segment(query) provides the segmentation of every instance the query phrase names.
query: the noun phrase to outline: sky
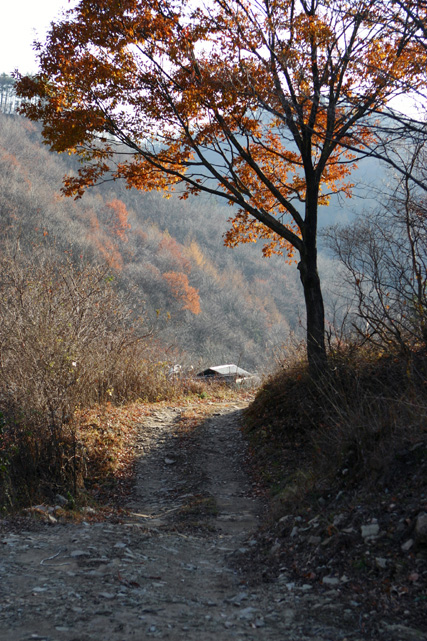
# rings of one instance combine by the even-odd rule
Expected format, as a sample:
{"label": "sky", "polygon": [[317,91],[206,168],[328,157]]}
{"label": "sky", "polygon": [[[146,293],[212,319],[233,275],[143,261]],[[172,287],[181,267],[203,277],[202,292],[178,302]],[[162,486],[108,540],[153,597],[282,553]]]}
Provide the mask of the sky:
{"label": "sky", "polygon": [[[7,5],[2,7],[2,11],[0,23],[0,73],[10,74],[16,69],[24,74],[37,72],[38,67],[37,58],[33,49],[34,40],[44,41],[51,22],[57,20],[60,16],[62,11],[76,5],[79,0],[8,0]],[[417,109],[405,99],[400,98],[392,104],[396,109],[404,111],[415,118],[419,117]],[[423,113],[425,100],[423,100]]]}
{"label": "sky", "polygon": [[76,4],[76,0],[24,0],[8,0],[2,7],[0,26],[0,73],[11,74],[16,68],[23,74],[37,72],[37,60],[31,45],[35,39],[43,40],[51,22],[59,17],[63,9],[67,9]]}

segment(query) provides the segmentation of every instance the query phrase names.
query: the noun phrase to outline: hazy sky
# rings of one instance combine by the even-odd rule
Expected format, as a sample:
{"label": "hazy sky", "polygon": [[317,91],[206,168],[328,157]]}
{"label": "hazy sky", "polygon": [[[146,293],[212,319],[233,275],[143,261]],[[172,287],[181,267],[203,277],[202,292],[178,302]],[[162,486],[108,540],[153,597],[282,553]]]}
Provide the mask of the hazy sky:
{"label": "hazy sky", "polygon": [[[22,73],[31,73],[37,71],[37,59],[32,47],[34,40],[44,41],[46,33],[51,22],[57,20],[62,11],[76,5],[79,0],[7,0],[7,4],[3,3],[0,22],[0,73],[11,74],[16,68]],[[393,103],[394,107],[417,117],[417,113],[406,99],[399,98]],[[423,98],[422,103],[423,113],[425,106],[425,101]]]}
{"label": "hazy sky", "polygon": [[23,73],[37,71],[37,63],[35,55],[32,49],[32,44],[35,39],[43,40],[51,21],[57,18],[63,9],[67,9],[76,4],[76,0],[25,0],[9,0],[2,5],[0,24],[0,73],[10,73],[17,68]]}

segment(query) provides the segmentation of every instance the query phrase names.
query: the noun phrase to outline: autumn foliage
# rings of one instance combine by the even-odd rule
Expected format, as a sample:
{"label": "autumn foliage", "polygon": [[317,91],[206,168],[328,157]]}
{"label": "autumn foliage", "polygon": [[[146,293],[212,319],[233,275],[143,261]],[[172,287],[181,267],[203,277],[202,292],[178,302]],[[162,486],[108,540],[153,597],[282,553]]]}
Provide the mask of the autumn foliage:
{"label": "autumn foliage", "polygon": [[79,154],[84,162],[77,175],[66,177],[64,193],[77,197],[101,179],[123,179],[129,187],[146,190],[180,190],[182,199],[205,190],[238,207],[225,240],[230,245],[261,240],[265,255],[278,252],[297,257],[306,302],[308,353],[311,364],[319,366],[325,359],[323,301],[317,267],[318,205],[327,204],[332,194],[351,195],[350,173],[355,162],[366,155],[383,157],[387,136],[394,138],[393,127],[379,127],[384,117],[396,123],[396,112],[388,111],[388,101],[410,91],[421,91],[425,86],[426,51],[421,42],[419,24],[402,20],[402,10],[390,10],[389,3],[360,0],[355,2],[291,0],[214,0],[206,4],[179,0],[172,3],[161,0],[83,0],[52,27],[45,45],[39,48],[41,72],[33,78],[21,78],[17,88],[22,99],[30,99],[21,110],[30,118],[44,122],[44,137],[53,150]]}
{"label": "autumn foliage", "polygon": [[171,290],[173,296],[181,303],[182,309],[188,310],[194,314],[199,314],[201,310],[200,305],[200,301],[197,290],[193,287],[189,285],[188,278],[183,272],[169,272],[162,275],[167,282]]}
{"label": "autumn foliage", "polygon": [[128,221],[128,212],[125,204],[116,197],[106,203],[101,217],[93,210],[87,213],[90,223],[90,230],[88,234],[88,239],[96,248],[106,264],[117,271],[120,271],[123,267],[123,253],[122,255],[123,244],[128,242],[127,232],[130,230],[131,226]]}
{"label": "autumn foliage", "polygon": [[127,242],[128,239],[126,233],[131,227],[128,221],[128,212],[125,204],[120,200],[114,197],[112,200],[106,203],[106,208],[111,214],[109,224],[112,234],[118,238],[123,242]]}

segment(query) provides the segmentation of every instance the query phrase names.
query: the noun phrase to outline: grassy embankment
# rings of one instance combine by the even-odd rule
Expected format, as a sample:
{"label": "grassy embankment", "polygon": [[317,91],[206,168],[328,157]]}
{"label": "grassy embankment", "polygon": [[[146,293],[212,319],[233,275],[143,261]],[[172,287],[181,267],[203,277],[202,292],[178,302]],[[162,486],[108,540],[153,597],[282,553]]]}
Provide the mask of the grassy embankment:
{"label": "grassy embankment", "polygon": [[258,392],[254,402],[246,412],[246,431],[263,481],[270,488],[277,511],[284,513],[293,505],[350,487],[378,487],[378,483],[392,487],[396,464],[405,452],[414,451],[418,459],[425,455],[427,443],[427,356],[423,351],[404,356],[379,354],[377,350],[366,347],[352,352],[345,350],[330,354],[330,371],[321,381],[314,381],[310,378],[306,364],[301,362],[282,369],[268,379]]}

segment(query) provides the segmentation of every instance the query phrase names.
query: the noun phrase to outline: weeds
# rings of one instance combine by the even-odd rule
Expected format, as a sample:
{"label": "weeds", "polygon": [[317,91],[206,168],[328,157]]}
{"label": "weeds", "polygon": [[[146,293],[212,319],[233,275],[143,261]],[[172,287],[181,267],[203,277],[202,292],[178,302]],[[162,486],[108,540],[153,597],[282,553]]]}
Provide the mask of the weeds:
{"label": "weeds", "polygon": [[427,438],[427,389],[425,382],[427,367],[427,355],[421,352],[403,356],[386,356],[371,346],[366,346],[360,351],[341,349],[330,355],[328,374],[321,380],[312,381],[306,363],[300,362],[272,376],[259,391],[253,404],[246,413],[246,429],[254,452],[260,464],[264,480],[283,502],[299,500],[310,492],[321,492],[324,487],[355,483],[374,484],[389,477],[395,461],[402,451]]}
{"label": "weeds", "polygon": [[399,451],[427,435],[427,389],[424,382],[427,365],[427,355],[420,353],[412,354],[412,358],[380,355],[371,347],[348,360],[344,351],[334,356],[332,372],[322,391],[324,421],[318,430],[310,436],[316,452],[316,464],[323,470],[331,469],[331,461],[335,461],[335,467],[350,478],[372,480],[387,472]]}
{"label": "weeds", "polygon": [[179,385],[167,378],[168,364],[160,359],[161,349],[154,341],[143,319],[114,288],[114,279],[108,268],[83,264],[75,265],[66,255],[61,262],[44,248],[34,248],[30,256],[14,248],[4,249],[0,258],[0,381],[0,499],[3,507],[32,503],[41,497],[58,492],[76,494],[83,486],[89,460],[87,447],[81,437],[79,422],[80,410],[109,402],[116,404],[140,400],[157,401],[180,394]]}
{"label": "weeds", "polygon": [[114,276],[108,268],[73,262],[66,254],[60,261],[57,252],[50,253],[49,248],[35,247],[29,255],[14,247],[5,248],[0,257],[0,293],[2,304],[0,311],[0,504],[4,510],[49,500],[59,493],[82,501],[88,491],[105,498],[107,491],[119,493],[131,476],[131,448],[137,422],[144,403],[189,399],[208,403],[233,396],[235,392],[220,385],[207,385],[190,377],[169,377],[170,362],[163,356],[163,347],[147,326],[142,315],[115,288]]}

